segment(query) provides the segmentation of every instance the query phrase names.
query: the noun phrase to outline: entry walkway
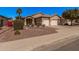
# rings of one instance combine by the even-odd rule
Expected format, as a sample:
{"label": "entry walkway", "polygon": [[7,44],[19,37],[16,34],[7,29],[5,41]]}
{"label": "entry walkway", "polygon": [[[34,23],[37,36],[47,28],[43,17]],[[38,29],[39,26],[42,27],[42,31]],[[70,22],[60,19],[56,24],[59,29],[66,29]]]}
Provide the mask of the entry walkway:
{"label": "entry walkway", "polygon": [[69,43],[73,41],[78,40],[77,38],[79,38],[79,26],[71,26],[73,27],[67,26],[58,26],[56,27],[56,26],[54,27],[59,29],[57,29],[58,33],[52,34],[41,36],[30,38],[19,40],[6,42],[2,42],[2,44],[0,41],[0,50],[13,51],[24,51],[37,50],[51,50],[51,46],[52,48],[52,50],[58,49],[60,47]]}

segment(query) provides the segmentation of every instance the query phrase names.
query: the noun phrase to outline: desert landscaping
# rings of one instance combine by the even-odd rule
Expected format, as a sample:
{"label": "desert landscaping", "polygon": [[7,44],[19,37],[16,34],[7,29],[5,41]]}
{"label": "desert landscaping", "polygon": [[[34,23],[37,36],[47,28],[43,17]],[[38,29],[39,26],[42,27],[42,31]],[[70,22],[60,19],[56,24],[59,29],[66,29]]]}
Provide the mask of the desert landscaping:
{"label": "desert landscaping", "polygon": [[25,27],[27,28],[24,29],[19,31],[22,33],[19,35],[14,35],[14,33],[15,31],[11,28],[3,33],[0,34],[0,38],[1,36],[0,41],[0,42],[4,42],[11,41],[18,40],[26,38],[26,39],[29,38],[33,37],[46,35],[50,34],[57,33],[56,29],[55,28],[47,27],[42,28],[44,27],[36,28],[38,27],[32,28]]}

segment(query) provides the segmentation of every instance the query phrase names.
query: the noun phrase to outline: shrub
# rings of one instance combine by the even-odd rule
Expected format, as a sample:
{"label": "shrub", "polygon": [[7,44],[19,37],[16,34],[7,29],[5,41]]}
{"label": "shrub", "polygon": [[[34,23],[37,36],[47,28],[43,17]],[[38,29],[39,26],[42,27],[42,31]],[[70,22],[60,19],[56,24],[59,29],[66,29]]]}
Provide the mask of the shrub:
{"label": "shrub", "polygon": [[22,20],[18,20],[18,19],[14,21],[14,30],[19,30],[23,29],[24,25],[24,21]]}
{"label": "shrub", "polygon": [[20,35],[21,34],[19,30],[16,30],[14,34],[16,35]]}

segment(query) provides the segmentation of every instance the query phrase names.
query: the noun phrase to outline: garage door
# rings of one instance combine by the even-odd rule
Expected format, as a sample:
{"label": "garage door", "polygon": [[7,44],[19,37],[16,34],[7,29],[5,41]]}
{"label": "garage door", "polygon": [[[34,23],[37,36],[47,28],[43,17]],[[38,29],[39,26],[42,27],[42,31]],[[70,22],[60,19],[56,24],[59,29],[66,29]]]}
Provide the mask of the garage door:
{"label": "garage door", "polygon": [[46,26],[49,26],[49,20],[43,20],[42,23],[43,24]]}
{"label": "garage door", "polygon": [[52,20],[51,22],[51,26],[54,25],[58,25],[57,20]]}

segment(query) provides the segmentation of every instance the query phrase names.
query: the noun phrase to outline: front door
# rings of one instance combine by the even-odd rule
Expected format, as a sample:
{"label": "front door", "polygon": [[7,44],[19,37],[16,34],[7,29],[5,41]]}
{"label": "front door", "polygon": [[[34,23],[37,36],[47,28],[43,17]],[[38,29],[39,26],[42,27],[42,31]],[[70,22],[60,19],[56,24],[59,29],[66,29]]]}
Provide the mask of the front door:
{"label": "front door", "polygon": [[32,25],[32,19],[26,19],[26,24],[28,25]]}

